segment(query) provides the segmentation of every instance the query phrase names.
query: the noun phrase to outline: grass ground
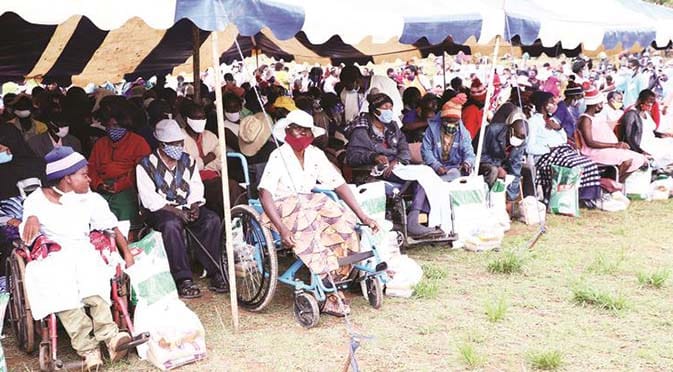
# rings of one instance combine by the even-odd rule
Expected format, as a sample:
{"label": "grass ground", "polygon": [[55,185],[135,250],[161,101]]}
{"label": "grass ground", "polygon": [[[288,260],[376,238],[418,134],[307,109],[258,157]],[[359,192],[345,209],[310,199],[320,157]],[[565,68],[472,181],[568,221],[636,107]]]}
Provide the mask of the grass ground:
{"label": "grass ground", "polygon": [[[425,279],[423,296],[409,299],[386,298],[382,310],[371,309],[361,297],[354,298],[352,322],[359,332],[374,337],[364,342],[357,355],[361,369],[367,371],[409,370],[418,371],[471,369],[517,371],[539,369],[556,369],[566,371],[656,371],[673,370],[673,284],[666,273],[673,268],[673,199],[665,202],[634,202],[628,211],[619,213],[584,211],[578,219],[548,215],[548,230],[533,250],[517,256],[522,262],[521,270],[506,274],[491,270],[492,263],[518,247],[534,233],[535,228],[515,223],[505,239],[502,252],[476,253],[430,247],[414,248],[407,253],[425,267],[431,278]],[[209,353],[208,360],[180,369],[184,371],[290,371],[336,371],[341,369],[347,353],[347,338],[342,320],[323,315],[317,328],[305,330],[295,323],[291,313],[291,293],[282,286],[270,307],[260,315],[241,311],[240,332],[232,333],[228,297],[208,297],[188,305],[199,314],[206,329]],[[13,337],[3,339],[9,370],[31,370],[37,368],[36,359],[23,356],[15,347]],[[127,362],[108,367],[113,371],[148,371],[154,368],[134,356]]]}

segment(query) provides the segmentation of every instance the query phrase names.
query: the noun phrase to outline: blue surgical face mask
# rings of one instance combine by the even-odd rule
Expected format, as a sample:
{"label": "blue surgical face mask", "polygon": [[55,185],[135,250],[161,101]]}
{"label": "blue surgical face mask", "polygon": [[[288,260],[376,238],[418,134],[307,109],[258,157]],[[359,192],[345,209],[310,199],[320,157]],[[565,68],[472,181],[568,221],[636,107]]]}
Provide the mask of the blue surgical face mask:
{"label": "blue surgical face mask", "polygon": [[394,114],[392,110],[379,110],[380,114],[375,116],[381,121],[381,122],[386,124],[391,122],[394,118]]}
{"label": "blue surgical face mask", "polygon": [[581,114],[585,112],[586,110],[586,103],[584,99],[583,98],[579,100],[578,107],[578,112]]}
{"label": "blue surgical face mask", "polygon": [[163,145],[162,149],[165,154],[169,157],[174,160],[178,160],[181,158],[183,151],[183,146],[165,145]]}
{"label": "blue surgical face mask", "polygon": [[116,127],[118,128],[106,127],[106,132],[109,137],[113,142],[117,142],[121,140],[124,137],[128,130],[126,128],[122,128]]}
{"label": "blue surgical face mask", "polygon": [[2,151],[4,152],[0,152],[0,164],[2,164],[11,162],[13,158],[13,154],[9,153],[10,152]]}

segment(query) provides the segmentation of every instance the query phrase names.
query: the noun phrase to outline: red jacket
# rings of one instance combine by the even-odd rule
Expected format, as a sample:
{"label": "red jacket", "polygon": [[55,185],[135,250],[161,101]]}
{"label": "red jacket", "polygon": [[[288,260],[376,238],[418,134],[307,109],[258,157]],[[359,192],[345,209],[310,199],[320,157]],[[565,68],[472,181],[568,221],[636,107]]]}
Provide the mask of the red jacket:
{"label": "red jacket", "polygon": [[129,131],[121,140],[115,143],[106,136],[99,139],[94,144],[89,160],[88,171],[91,182],[91,188],[96,191],[105,181],[110,179],[114,180],[113,187],[114,193],[116,193],[135,187],[135,166],[142,158],[150,154],[151,150],[144,138],[134,133]]}
{"label": "red jacket", "polygon": [[462,110],[462,119],[463,123],[466,128],[470,133],[472,140],[479,132],[481,125],[483,113],[483,109],[479,109],[476,105],[473,104],[466,107]]}

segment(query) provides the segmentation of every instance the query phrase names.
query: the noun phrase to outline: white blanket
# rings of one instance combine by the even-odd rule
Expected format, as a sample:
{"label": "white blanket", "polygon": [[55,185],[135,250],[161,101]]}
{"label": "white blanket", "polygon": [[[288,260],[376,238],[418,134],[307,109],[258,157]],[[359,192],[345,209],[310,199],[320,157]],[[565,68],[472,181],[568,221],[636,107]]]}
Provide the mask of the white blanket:
{"label": "white blanket", "polygon": [[430,207],[428,219],[428,226],[432,227],[439,226],[444,232],[448,233],[452,232],[451,217],[451,205],[446,183],[437,175],[433,169],[425,165],[398,165],[393,169],[393,173],[400,178],[407,181],[417,181],[423,188],[427,196]]}

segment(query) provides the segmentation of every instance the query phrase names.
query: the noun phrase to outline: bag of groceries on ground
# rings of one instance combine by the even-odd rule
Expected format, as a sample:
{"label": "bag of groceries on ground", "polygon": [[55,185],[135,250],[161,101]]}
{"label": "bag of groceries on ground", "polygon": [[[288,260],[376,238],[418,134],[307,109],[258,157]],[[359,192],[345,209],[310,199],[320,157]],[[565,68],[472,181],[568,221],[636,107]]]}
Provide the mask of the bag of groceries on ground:
{"label": "bag of groceries on ground", "polygon": [[549,204],[550,209],[552,213],[577,217],[579,216],[579,187],[581,170],[578,167],[570,168],[552,165],[552,186]]}
{"label": "bag of groceries on ground", "polygon": [[462,248],[472,251],[482,251],[495,249],[500,246],[504,233],[504,228],[498,221],[496,214],[498,209],[488,209],[486,198],[488,188],[482,176],[472,176],[470,177],[461,177],[446,184],[454,214],[454,230],[457,234],[457,240],[452,245],[457,248]]}
{"label": "bag of groceries on ground", "polygon": [[170,270],[161,234],[153,230],[141,240],[129,245],[136,263],[125,271],[130,277],[136,305],[134,317],[135,335],[149,331],[150,337],[148,342],[137,347],[139,357],[149,361],[161,370],[168,370],[206,358],[205,330],[199,319],[179,298]]}
{"label": "bag of groceries on ground", "polygon": [[648,168],[645,170],[638,170],[629,175],[625,180],[624,187],[627,198],[634,200],[649,200],[649,194],[651,189],[652,175],[652,168]]}

